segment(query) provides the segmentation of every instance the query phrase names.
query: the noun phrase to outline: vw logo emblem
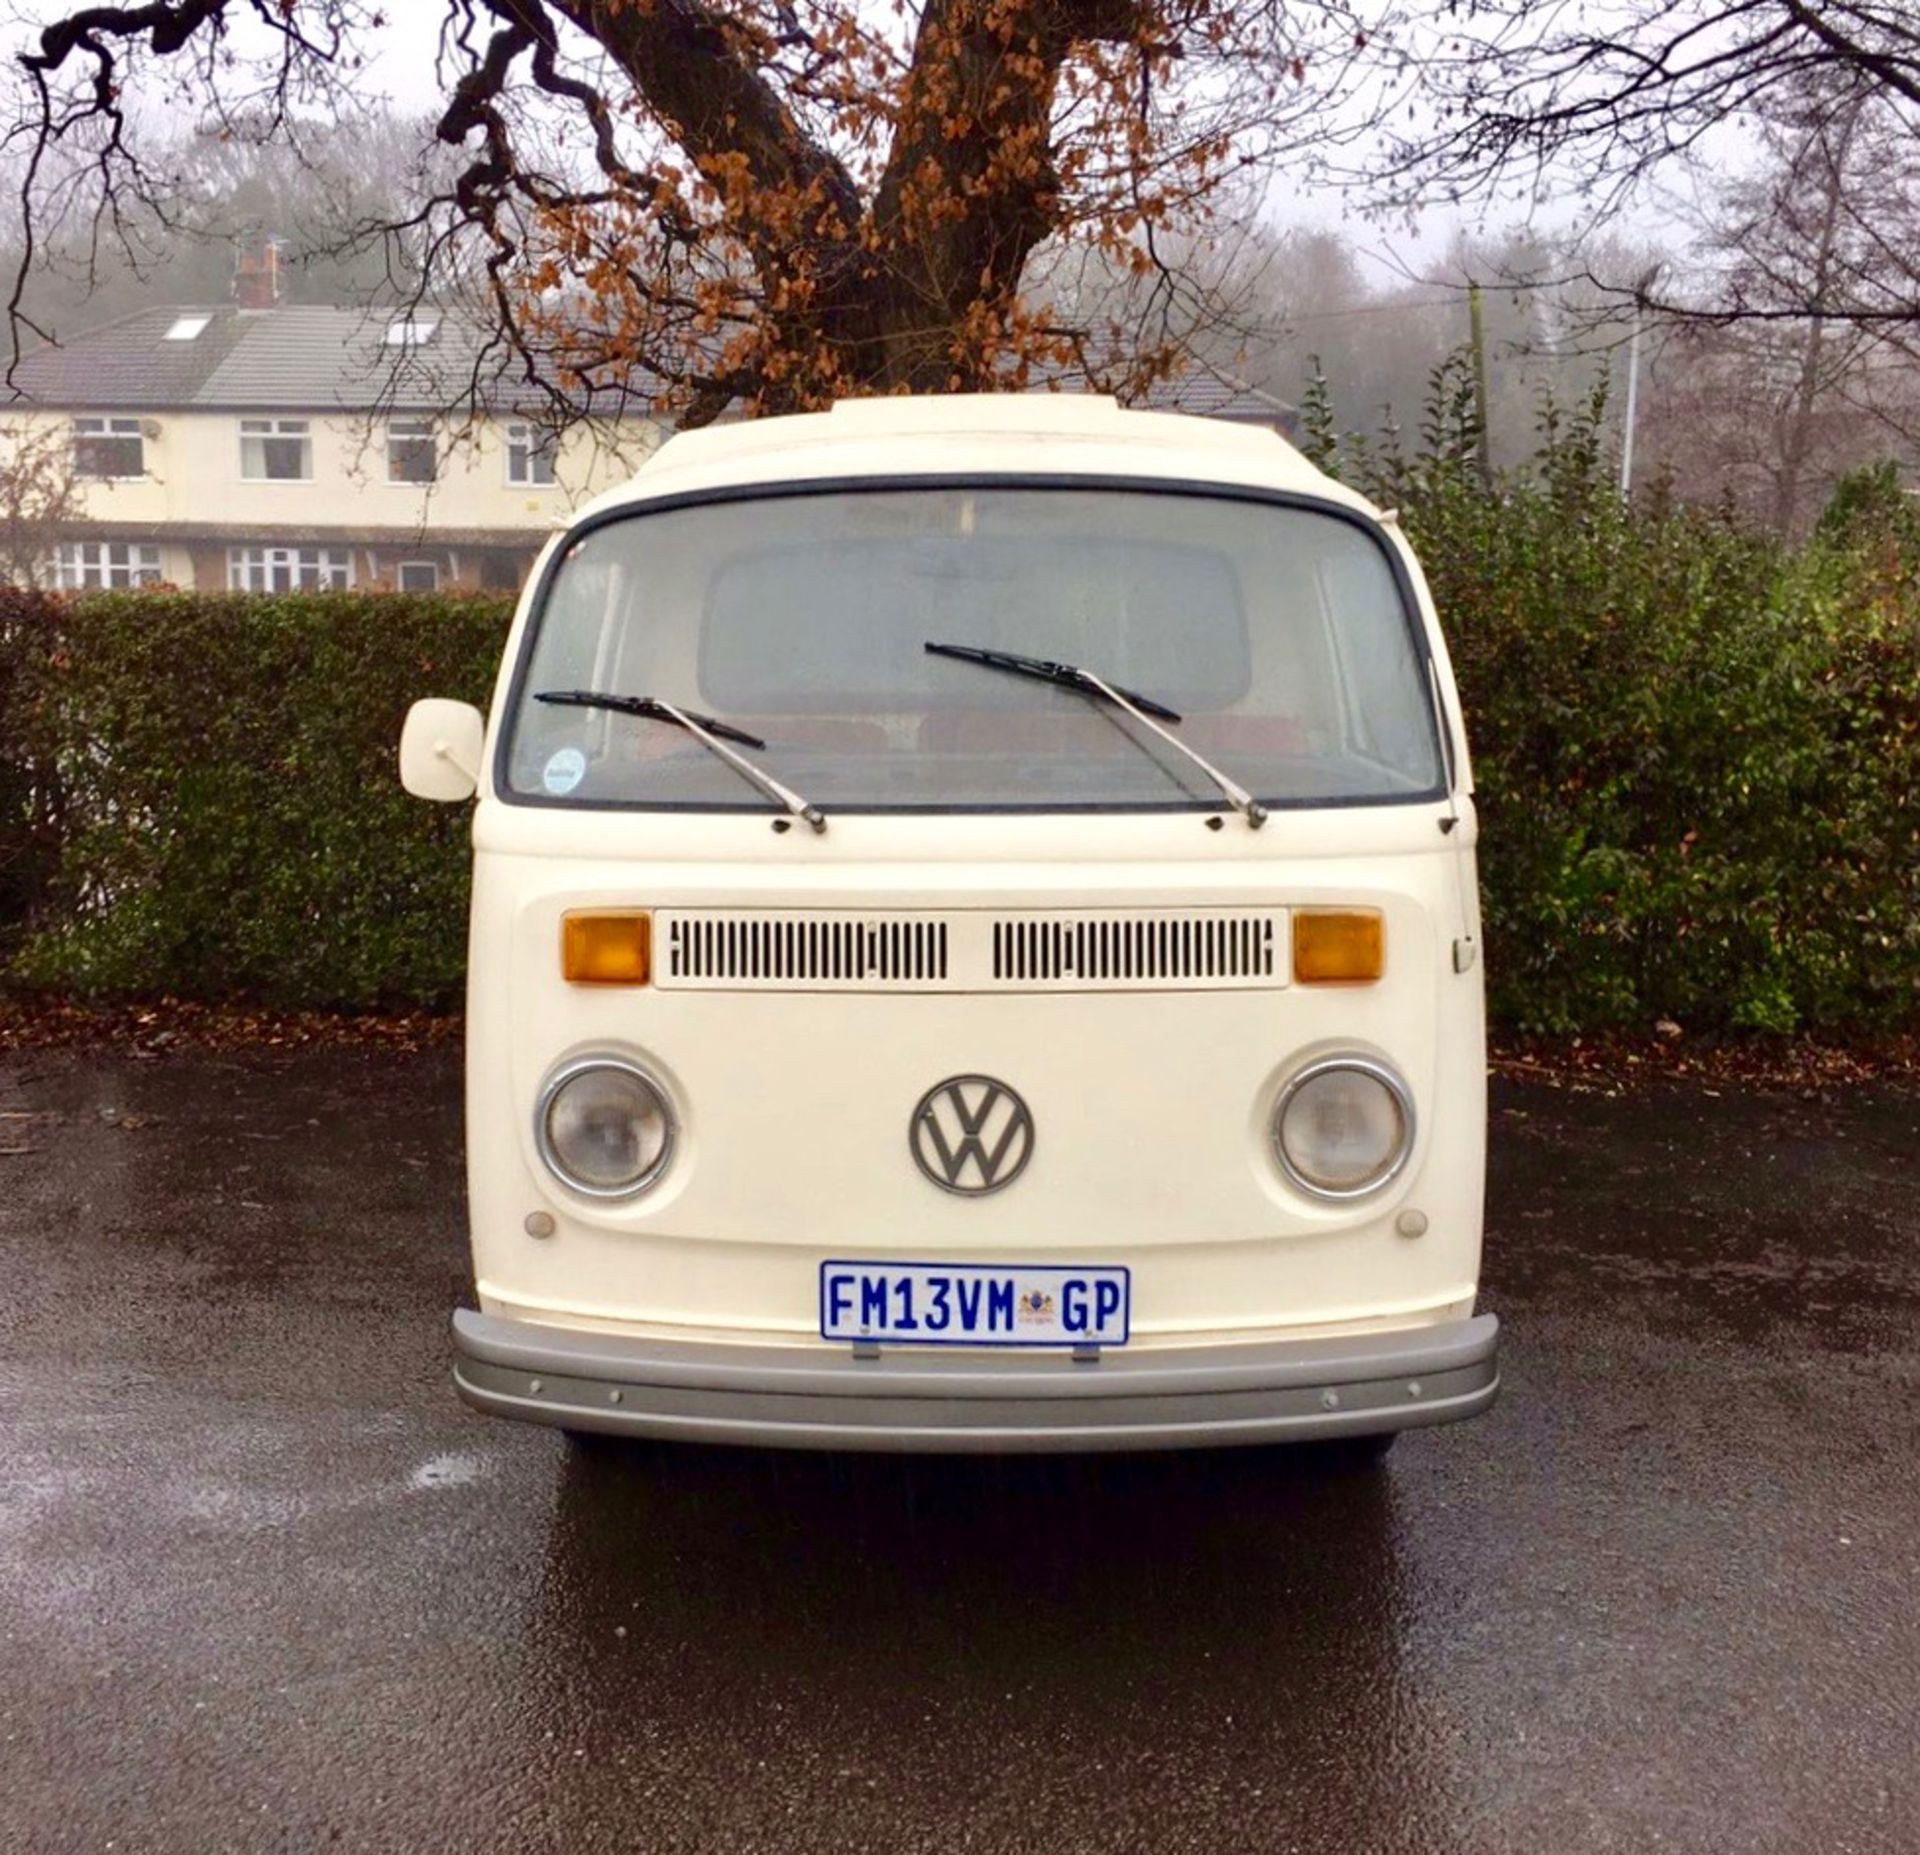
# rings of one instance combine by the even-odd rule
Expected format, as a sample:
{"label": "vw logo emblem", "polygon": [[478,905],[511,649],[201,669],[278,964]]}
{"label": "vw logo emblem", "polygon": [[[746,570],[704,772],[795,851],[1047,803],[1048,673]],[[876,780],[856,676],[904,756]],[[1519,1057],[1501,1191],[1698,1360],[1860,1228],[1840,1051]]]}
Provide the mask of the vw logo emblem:
{"label": "vw logo emblem", "polygon": [[1024,1100],[1006,1084],[982,1074],[954,1076],[934,1086],[919,1100],[910,1122],[909,1139],[914,1159],[925,1176],[942,1189],[964,1195],[982,1195],[1001,1189],[1019,1176],[1031,1158],[1035,1138],[1032,1117]]}

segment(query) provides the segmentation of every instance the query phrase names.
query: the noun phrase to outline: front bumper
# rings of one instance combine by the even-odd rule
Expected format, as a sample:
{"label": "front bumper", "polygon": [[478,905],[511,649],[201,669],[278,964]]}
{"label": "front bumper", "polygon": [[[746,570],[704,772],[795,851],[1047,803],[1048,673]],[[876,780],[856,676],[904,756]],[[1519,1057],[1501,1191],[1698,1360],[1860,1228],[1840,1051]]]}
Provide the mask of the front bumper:
{"label": "front bumper", "polygon": [[898,1348],[867,1359],[838,1348],[673,1342],[567,1329],[459,1310],[453,1318],[456,1387],[467,1404],[489,1414],[576,1430],[765,1446],[937,1452],[1082,1451],[1167,1448],[1352,1437],[1456,1420],[1484,1412],[1498,1392],[1497,1320],[1492,1316],[1336,1339],[1111,1351],[1087,1363],[1064,1355],[926,1354]]}

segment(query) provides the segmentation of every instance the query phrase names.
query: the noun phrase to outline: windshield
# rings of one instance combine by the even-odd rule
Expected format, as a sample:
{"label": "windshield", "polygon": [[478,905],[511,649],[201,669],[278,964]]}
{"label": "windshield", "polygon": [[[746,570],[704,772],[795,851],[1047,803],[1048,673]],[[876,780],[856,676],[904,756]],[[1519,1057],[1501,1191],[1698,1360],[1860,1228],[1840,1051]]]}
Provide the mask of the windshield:
{"label": "windshield", "polygon": [[1382,544],[1361,526],[1333,514],[1254,500],[1161,490],[937,485],[765,496],[628,515],[589,530],[567,548],[551,576],[517,683],[507,756],[510,791],[527,798],[665,808],[748,809],[756,800],[734,771],[685,732],[601,707],[537,702],[541,690],[640,695],[706,712],[766,742],[747,754],[825,810],[1216,809],[1221,792],[1202,772],[1117,707],[1043,680],[995,674],[924,648],[932,639],[1075,664],[1181,715],[1173,732],[1268,805],[1386,801],[1436,795],[1443,785],[1424,651]]}

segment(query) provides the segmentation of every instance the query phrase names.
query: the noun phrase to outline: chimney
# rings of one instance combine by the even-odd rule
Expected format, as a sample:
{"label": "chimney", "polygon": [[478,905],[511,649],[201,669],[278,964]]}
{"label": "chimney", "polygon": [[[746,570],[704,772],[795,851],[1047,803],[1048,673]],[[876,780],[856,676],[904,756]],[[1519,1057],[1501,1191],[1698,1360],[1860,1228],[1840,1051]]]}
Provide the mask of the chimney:
{"label": "chimney", "polygon": [[238,307],[244,310],[267,310],[276,307],[281,295],[280,266],[280,240],[269,237],[242,244],[238,251],[232,294]]}

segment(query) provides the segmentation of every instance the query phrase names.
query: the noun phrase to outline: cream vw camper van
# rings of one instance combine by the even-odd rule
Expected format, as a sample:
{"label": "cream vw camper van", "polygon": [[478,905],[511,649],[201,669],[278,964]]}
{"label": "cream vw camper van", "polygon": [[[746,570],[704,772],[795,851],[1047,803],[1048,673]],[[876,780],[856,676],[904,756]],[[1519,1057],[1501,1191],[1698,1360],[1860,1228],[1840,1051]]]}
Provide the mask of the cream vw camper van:
{"label": "cream vw camper van", "polygon": [[467,1060],[470,1213],[478,1308],[454,1314],[457,1388],[479,1410],[567,1429],[743,1443],[896,1450],[1083,1450],[1366,1438],[1480,1413],[1497,1393],[1496,1320],[1476,1310],[1485,1138],[1483,1011],[1469,759],[1447,654],[1417,562],[1392,521],[1267,431],[1123,410],[1098,397],[885,399],[676,436],[549,547],[516,614],[490,716],[445,700],[415,705],[400,752],[409,790],[449,802],[476,795]]}

